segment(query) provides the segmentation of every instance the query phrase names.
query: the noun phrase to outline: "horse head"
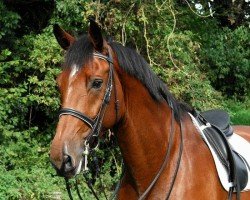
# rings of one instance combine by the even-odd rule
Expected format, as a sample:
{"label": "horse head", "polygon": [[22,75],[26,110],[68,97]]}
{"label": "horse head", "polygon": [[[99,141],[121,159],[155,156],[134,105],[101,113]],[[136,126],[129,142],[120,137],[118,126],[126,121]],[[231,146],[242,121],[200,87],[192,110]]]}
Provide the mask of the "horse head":
{"label": "horse head", "polygon": [[55,135],[51,145],[50,158],[52,163],[59,175],[71,178],[80,172],[84,165],[83,154],[85,148],[95,144],[101,132],[105,129],[109,129],[121,119],[124,111],[123,94],[121,85],[115,67],[117,63],[114,53],[102,35],[100,27],[91,19],[88,34],[76,39],[57,25],[54,26],[54,34],[61,47],[66,50],[65,63],[62,71],[57,78],[57,82],[61,96],[61,107],[60,116]]}

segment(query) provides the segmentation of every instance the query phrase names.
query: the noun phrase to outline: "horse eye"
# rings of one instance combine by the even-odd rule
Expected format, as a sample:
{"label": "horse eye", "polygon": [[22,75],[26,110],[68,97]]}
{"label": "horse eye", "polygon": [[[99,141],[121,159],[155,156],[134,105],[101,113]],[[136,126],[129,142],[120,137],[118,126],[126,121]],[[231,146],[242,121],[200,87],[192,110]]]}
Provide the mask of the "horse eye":
{"label": "horse eye", "polygon": [[100,89],[102,85],[103,81],[104,80],[99,79],[95,79],[92,83],[92,88],[96,89]]}

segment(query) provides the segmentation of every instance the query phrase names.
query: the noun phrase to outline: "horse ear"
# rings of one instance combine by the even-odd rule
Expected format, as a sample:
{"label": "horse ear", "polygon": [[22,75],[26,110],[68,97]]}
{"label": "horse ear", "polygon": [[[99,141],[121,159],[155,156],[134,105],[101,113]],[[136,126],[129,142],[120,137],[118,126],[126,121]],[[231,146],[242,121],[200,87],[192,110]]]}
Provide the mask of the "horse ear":
{"label": "horse ear", "polygon": [[59,44],[63,49],[67,50],[71,44],[75,41],[75,38],[61,28],[60,28],[58,24],[55,24],[53,28],[53,32]]}
{"label": "horse ear", "polygon": [[104,46],[104,42],[103,37],[101,31],[101,29],[98,24],[97,24],[93,18],[89,18],[90,24],[88,31],[88,34],[89,38],[91,41],[93,45],[95,50],[101,52],[102,52]]}

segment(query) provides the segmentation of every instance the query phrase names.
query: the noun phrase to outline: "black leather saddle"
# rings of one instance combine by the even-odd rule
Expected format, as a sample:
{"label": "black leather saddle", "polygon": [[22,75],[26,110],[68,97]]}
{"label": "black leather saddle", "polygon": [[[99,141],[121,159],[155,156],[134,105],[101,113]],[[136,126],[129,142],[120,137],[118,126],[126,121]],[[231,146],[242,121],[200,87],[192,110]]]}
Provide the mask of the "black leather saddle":
{"label": "black leather saddle", "polygon": [[209,143],[216,153],[221,162],[224,166],[228,173],[229,177],[229,182],[233,182],[233,187],[229,189],[232,191],[235,190],[239,196],[239,192],[244,189],[247,184],[248,180],[248,176],[247,167],[243,159],[238,153],[233,150],[228,142],[227,137],[230,137],[233,133],[233,129],[230,125],[230,118],[227,112],[220,110],[210,110],[204,112],[198,113],[196,117],[199,125],[205,127],[203,132]]}
{"label": "black leather saddle", "polygon": [[222,110],[211,110],[200,113],[200,114],[205,120],[205,121],[210,123],[211,124],[212,124],[222,131],[226,137],[230,137],[233,133],[233,129],[231,125],[230,124],[230,118],[227,112],[226,112]]}

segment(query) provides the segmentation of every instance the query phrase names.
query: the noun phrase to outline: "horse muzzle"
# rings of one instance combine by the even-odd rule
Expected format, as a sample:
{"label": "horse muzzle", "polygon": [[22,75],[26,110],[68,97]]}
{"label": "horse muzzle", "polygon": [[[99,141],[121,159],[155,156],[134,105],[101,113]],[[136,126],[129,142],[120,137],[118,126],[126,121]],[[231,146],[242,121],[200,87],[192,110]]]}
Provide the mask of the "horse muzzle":
{"label": "horse muzzle", "polygon": [[57,151],[57,149],[53,148],[53,146],[52,144],[50,155],[50,161],[52,165],[55,169],[56,170],[58,175],[61,176],[68,178],[71,178],[79,174],[82,168],[83,158],[81,149],[79,149],[79,151],[70,153],[67,148],[63,148],[63,151]]}

